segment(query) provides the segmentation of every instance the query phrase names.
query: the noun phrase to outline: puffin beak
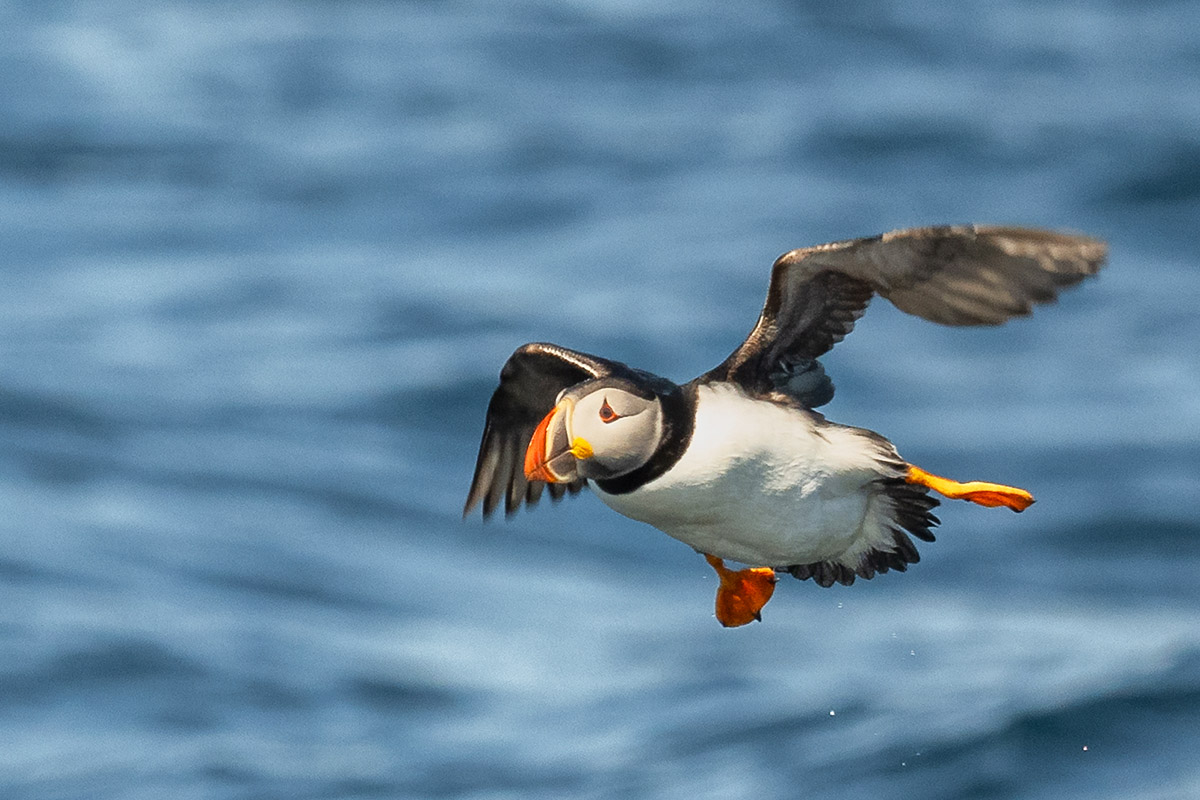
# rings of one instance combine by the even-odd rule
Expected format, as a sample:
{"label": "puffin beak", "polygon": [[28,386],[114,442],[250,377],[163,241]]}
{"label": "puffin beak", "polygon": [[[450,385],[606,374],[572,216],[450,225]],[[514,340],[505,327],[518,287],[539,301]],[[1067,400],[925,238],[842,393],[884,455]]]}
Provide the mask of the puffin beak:
{"label": "puffin beak", "polygon": [[553,483],[568,483],[577,479],[577,459],[590,458],[593,453],[590,444],[580,437],[571,438],[568,428],[568,421],[574,405],[572,400],[564,399],[540,421],[532,436],[525,455],[524,470],[527,479]]}

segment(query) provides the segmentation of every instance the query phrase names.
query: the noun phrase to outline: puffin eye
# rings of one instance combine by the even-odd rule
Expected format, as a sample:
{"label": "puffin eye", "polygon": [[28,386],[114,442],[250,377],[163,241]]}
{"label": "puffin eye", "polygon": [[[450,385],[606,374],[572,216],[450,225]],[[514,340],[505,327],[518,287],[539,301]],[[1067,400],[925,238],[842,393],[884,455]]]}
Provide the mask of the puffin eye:
{"label": "puffin eye", "polygon": [[606,399],[605,399],[599,411],[599,416],[602,422],[606,423],[610,423],[620,418],[618,414],[613,410]]}

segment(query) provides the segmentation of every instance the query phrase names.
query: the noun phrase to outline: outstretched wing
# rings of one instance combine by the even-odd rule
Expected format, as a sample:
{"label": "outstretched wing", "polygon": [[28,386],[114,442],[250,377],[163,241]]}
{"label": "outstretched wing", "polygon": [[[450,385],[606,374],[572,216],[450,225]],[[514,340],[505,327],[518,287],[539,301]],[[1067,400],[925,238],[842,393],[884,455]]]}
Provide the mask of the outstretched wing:
{"label": "outstretched wing", "polygon": [[979,225],[960,225],[900,230],[870,238],[843,241],[790,251],[775,261],[765,306],[756,325],[744,343],[721,364],[700,379],[735,381],[756,394],[782,390],[814,408],[832,398],[834,389],[816,360],[850,332],[875,293],[882,296],[904,311],[944,325],[997,325],[1012,317],[1030,314],[1034,304],[1054,301],[1058,291],[1096,273],[1108,252],[1105,243],[1088,237],[1043,230]]}
{"label": "outstretched wing", "polygon": [[[503,499],[507,515],[514,513],[523,502],[532,505],[538,501],[547,484],[540,481],[527,481],[524,474],[524,458],[527,446],[539,421],[552,409],[561,391],[582,381],[630,371],[622,364],[546,343],[529,343],[517,349],[501,369],[499,386],[493,394],[487,411],[485,427],[474,474],[463,511],[464,517],[482,501],[484,517],[491,516]],[[569,484],[548,484],[552,499],[558,500],[566,493],[579,493],[585,482],[581,479]]]}

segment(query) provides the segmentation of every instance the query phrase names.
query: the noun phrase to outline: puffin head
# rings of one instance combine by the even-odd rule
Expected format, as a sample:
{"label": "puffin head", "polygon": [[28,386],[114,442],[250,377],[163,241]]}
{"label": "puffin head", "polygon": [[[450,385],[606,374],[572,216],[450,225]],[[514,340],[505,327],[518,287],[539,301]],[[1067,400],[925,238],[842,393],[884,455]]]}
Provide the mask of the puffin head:
{"label": "puffin head", "polygon": [[569,482],[582,478],[597,480],[613,478],[629,473],[646,463],[658,447],[663,434],[662,402],[657,395],[623,378],[606,377],[577,384],[560,393],[555,406],[536,427],[526,452],[524,469],[527,479],[555,483]]}

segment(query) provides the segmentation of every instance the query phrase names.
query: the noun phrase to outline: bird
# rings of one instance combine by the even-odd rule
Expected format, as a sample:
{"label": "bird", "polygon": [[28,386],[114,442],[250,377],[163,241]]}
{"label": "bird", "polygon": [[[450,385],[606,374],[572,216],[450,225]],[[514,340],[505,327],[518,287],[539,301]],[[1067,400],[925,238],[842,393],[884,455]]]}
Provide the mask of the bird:
{"label": "bird", "polygon": [[503,504],[507,516],[549,494],[554,501],[589,486],[604,504],[630,518],[650,525],[700,552],[719,576],[714,616],[727,628],[759,621],[782,573],[827,587],[906,568],[920,559],[912,538],[932,543],[939,496],[1021,512],[1035,501],[1028,491],[1004,484],[946,479],[905,461],[890,440],[873,431],[829,421],[818,409],[834,397],[834,385],[818,359],[850,333],[876,294],[908,314],[947,326],[990,326],[1024,315],[1099,270],[1108,256],[1105,242],[1082,234],[1023,227],[970,224],[912,228],[787,251],[774,261],[763,311],[746,339],[720,365],[682,384],[620,362],[540,341],[519,346],[505,363],[487,409],[483,434],[462,517],[481,505],[485,520]]}

